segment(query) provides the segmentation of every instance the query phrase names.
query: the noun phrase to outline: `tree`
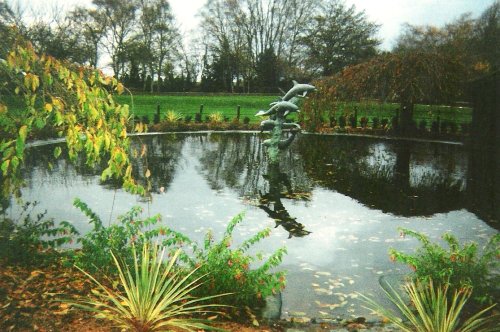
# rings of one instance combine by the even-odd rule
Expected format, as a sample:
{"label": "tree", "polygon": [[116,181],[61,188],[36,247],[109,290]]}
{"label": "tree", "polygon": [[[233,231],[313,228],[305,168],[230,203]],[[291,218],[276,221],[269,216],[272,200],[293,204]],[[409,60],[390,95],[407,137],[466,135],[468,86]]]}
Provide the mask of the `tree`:
{"label": "tree", "polygon": [[[7,194],[20,186],[20,169],[24,159],[26,141],[42,129],[52,130],[59,136],[65,137],[69,158],[74,162],[82,154],[90,167],[107,160],[108,167],[102,172],[102,179],[114,178],[122,180],[125,189],[144,194],[144,189],[137,186],[132,177],[132,167],[128,156],[129,146],[127,135],[127,127],[129,116],[128,105],[117,105],[112,96],[114,92],[121,93],[124,86],[115,79],[107,77],[98,71],[84,67],[76,67],[60,61],[50,56],[36,54],[31,44],[18,40],[9,50],[6,59],[0,60],[0,149],[3,192]],[[54,154],[57,158],[62,152],[60,147],[54,147]]]}
{"label": "tree", "polygon": [[282,73],[280,69],[281,65],[279,60],[275,53],[273,48],[270,48],[260,55],[257,62],[256,67],[256,85],[260,91],[271,92],[276,92]]}
{"label": "tree", "polygon": [[480,59],[484,61],[487,67],[491,70],[500,68],[500,1],[496,0],[490,7],[488,7],[476,21],[475,30],[475,35],[474,33],[475,40],[474,44],[476,52],[480,55]]}
{"label": "tree", "polygon": [[80,39],[81,44],[85,45],[83,51],[87,54],[86,59],[91,66],[97,68],[99,57],[99,48],[101,41],[105,34],[106,29],[104,25],[105,21],[97,10],[79,7],[69,13],[67,19],[70,23],[68,30],[73,31],[75,37]]}
{"label": "tree", "polygon": [[124,70],[124,65],[126,61],[126,57],[125,46],[127,41],[130,37],[136,26],[136,13],[138,6],[136,1],[106,0],[93,0],[93,4],[97,7],[97,17],[102,21],[100,22],[105,28],[106,33],[105,36],[106,41],[102,44],[107,51],[111,58],[111,64],[115,77],[120,77]]}
{"label": "tree", "polygon": [[359,63],[368,59],[377,54],[376,47],[380,42],[374,37],[378,30],[378,25],[368,21],[364,12],[357,12],[354,5],[348,8],[339,0],[335,0],[327,3],[322,14],[315,17],[314,22],[311,27],[301,41],[306,48],[305,52],[308,58],[307,61],[312,70],[326,76],[331,75],[338,72],[347,66]]}
{"label": "tree", "polygon": [[462,91],[464,65],[455,57],[438,52],[429,51],[421,51],[389,53],[380,55],[360,64],[347,67],[340,73],[314,84],[320,89],[303,107],[306,113],[322,112],[320,105],[330,104],[332,100],[343,101],[359,100],[363,98],[373,98],[382,101],[396,102],[401,104],[401,133],[406,134],[411,126],[414,106],[416,102],[435,103],[449,103],[457,99]]}

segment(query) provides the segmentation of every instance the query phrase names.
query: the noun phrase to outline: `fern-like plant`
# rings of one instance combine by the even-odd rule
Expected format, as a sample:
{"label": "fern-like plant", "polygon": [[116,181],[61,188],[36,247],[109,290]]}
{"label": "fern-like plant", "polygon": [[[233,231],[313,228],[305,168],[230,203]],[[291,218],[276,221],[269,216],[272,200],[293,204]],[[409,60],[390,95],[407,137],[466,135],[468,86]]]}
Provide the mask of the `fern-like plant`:
{"label": "fern-like plant", "polygon": [[493,235],[482,251],[475,242],[460,244],[454,235],[447,233],[441,237],[446,242],[447,248],[438,243],[433,242],[424,234],[400,227],[400,231],[403,236],[409,236],[418,240],[421,245],[414,253],[404,253],[392,248],[389,252],[391,260],[403,263],[410,266],[414,272],[412,277],[417,280],[426,282],[432,280],[436,283],[449,285],[452,291],[464,288],[473,288],[472,300],[477,304],[493,304],[499,293],[500,276],[495,272],[500,266],[500,234]]}
{"label": "fern-like plant", "polygon": [[449,294],[450,290],[448,285],[435,285],[433,281],[429,280],[428,282],[409,282],[402,287],[409,297],[411,305],[407,304],[406,300],[393,288],[388,284],[389,290],[383,290],[391,302],[395,304],[404,317],[401,319],[398,314],[386,308],[363,294],[359,294],[364,300],[368,308],[374,311],[381,316],[384,317],[403,331],[408,332],[450,332],[499,331],[495,324],[499,318],[497,314],[486,316],[494,306],[493,305],[478,312],[462,322],[461,319],[463,315],[462,309],[471,295],[471,288],[466,288],[459,290],[454,290],[452,294]]}
{"label": "fern-like plant", "polygon": [[254,245],[270,235],[270,228],[265,228],[237,246],[233,242],[233,233],[236,226],[243,221],[244,214],[238,214],[229,222],[221,239],[216,241],[212,232],[207,232],[203,244],[201,245],[191,240],[186,236],[170,229],[166,230],[164,245],[176,247],[181,243],[190,246],[194,255],[189,256],[184,253],[180,258],[191,267],[201,266],[195,275],[203,275],[208,274],[206,283],[198,289],[200,294],[234,293],[234,296],[217,299],[222,303],[236,306],[240,308],[260,306],[267,296],[278,293],[284,288],[286,283],[284,271],[275,271],[286,253],[286,247],[279,248],[265,259],[262,253],[251,255],[248,251]]}
{"label": "fern-like plant", "polygon": [[89,300],[73,303],[76,307],[96,313],[96,317],[112,321],[119,327],[126,330],[141,332],[158,331],[166,331],[173,328],[189,331],[198,331],[202,329],[215,329],[209,325],[209,320],[197,318],[200,314],[211,313],[220,313],[214,309],[222,306],[206,302],[226,294],[196,298],[190,295],[200,286],[203,275],[196,278],[191,278],[197,269],[194,269],[187,274],[174,267],[181,250],[176,251],[167,264],[163,260],[165,250],[156,245],[144,244],[141,255],[137,255],[135,247],[133,247],[134,262],[132,268],[113,254],[111,254],[119,274],[119,287],[121,291],[106,286],[91,275],[82,270],[97,286]]}

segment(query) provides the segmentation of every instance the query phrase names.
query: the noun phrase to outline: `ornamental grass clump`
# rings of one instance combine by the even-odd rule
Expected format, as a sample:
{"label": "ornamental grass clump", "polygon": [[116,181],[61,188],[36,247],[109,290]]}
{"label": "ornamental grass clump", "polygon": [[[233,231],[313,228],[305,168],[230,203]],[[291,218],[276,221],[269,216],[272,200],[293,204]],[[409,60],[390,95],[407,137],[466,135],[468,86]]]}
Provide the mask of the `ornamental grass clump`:
{"label": "ornamental grass clump", "polygon": [[[462,332],[485,331],[498,331],[497,323],[499,318],[498,314],[489,315],[494,305],[488,307],[472,315],[467,319],[463,319],[463,310],[466,303],[471,295],[471,288],[464,288],[460,290],[451,290],[447,285],[437,284],[430,280],[427,282],[411,281],[403,286],[404,291],[409,297],[410,304],[392,287],[388,285],[389,290],[383,290],[389,299],[398,309],[400,314],[386,308],[378,303],[362,294],[359,294],[367,304],[367,308],[373,310],[379,315],[387,319],[403,331],[412,332],[451,332],[458,331]],[[401,313],[403,318],[399,317]]]}
{"label": "ornamental grass clump", "polygon": [[227,294],[200,297],[196,298],[191,295],[201,284],[204,275],[192,278],[198,269],[194,269],[187,273],[181,269],[176,268],[176,262],[181,250],[176,251],[167,263],[163,261],[165,250],[156,245],[144,244],[140,257],[133,246],[134,263],[131,267],[112,253],[112,257],[118,271],[118,289],[111,288],[106,286],[91,275],[82,270],[84,274],[94,282],[97,287],[92,291],[93,295],[85,301],[71,303],[75,306],[95,313],[96,317],[112,321],[117,327],[130,331],[144,332],[153,331],[167,331],[173,328],[188,331],[198,331],[202,329],[215,329],[209,325],[210,320],[197,318],[206,313],[220,314],[216,309],[223,306],[209,303],[213,299]]}

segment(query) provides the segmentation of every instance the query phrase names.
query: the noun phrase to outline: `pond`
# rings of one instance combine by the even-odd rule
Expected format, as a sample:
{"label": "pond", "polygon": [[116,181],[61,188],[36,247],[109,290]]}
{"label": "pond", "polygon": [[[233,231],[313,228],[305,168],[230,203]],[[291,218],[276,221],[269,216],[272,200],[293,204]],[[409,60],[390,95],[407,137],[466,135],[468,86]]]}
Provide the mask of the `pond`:
{"label": "pond", "polygon": [[[301,135],[282,156],[279,168],[269,168],[261,143],[265,137],[257,133],[198,133],[194,134],[170,134],[141,136],[133,139],[133,149],[140,152],[145,145],[147,158],[136,162],[135,167],[141,172],[151,169],[151,198],[139,199],[109,184],[100,184],[99,170],[90,170],[81,165],[73,165],[62,159],[52,158],[53,145],[32,146],[26,160],[25,174],[26,186],[22,190],[23,201],[39,201],[38,209],[48,211],[48,216],[58,220],[70,220],[82,233],[89,230],[86,218],[71,203],[78,196],[106,221],[112,221],[135,205],[143,206],[145,215],[161,214],[166,225],[200,242],[208,228],[220,236],[231,218],[242,211],[246,212],[244,222],[236,228],[235,242],[240,242],[266,227],[272,228],[271,236],[259,243],[256,250],[269,254],[284,245],[289,250],[280,268],[288,271],[286,288],[280,296],[280,318],[307,316],[320,319],[360,317],[375,318],[361,305],[357,292],[383,298],[380,280],[396,280],[410,269],[390,261],[388,255],[389,247],[411,252],[419,245],[414,239],[401,238],[397,227],[403,227],[426,233],[437,241],[444,232],[451,232],[462,241],[474,240],[482,244],[497,231],[468,210],[467,183],[468,155],[461,145],[354,137]],[[5,212],[12,216],[19,214],[20,207],[12,200]]]}

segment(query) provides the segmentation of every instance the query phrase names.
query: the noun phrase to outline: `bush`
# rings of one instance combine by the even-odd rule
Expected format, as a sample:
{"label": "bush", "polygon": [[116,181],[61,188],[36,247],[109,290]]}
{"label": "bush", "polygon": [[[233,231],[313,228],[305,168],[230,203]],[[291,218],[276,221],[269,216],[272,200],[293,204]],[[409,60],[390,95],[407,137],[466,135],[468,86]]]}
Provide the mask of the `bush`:
{"label": "bush", "polygon": [[421,119],[423,120],[420,120],[419,125],[419,130],[423,132],[425,132],[427,127],[427,121],[425,119]]}
{"label": "bush", "polygon": [[74,202],[74,206],[80,209],[89,219],[89,223],[93,225],[93,229],[83,237],[77,240],[82,244],[81,250],[76,252],[74,259],[77,266],[88,272],[93,273],[98,272],[106,274],[113,272],[117,272],[112,257],[111,253],[119,253],[127,264],[132,264],[133,255],[132,252],[132,244],[141,249],[143,244],[165,232],[161,227],[150,227],[156,225],[161,219],[159,215],[154,216],[143,220],[138,218],[142,211],[141,207],[133,207],[130,211],[123,215],[118,217],[117,222],[105,227],[99,217],[82,201],[76,198]]}
{"label": "bush", "polygon": [[245,116],[243,120],[244,125],[248,125],[250,122],[250,118],[247,116]]}
{"label": "bush", "polygon": [[433,121],[431,127],[431,132],[434,134],[439,134],[439,130],[440,124],[439,126],[439,121]]}
{"label": "bush", "polygon": [[182,115],[179,113],[173,110],[168,110],[166,114],[165,119],[168,123],[177,123],[178,121],[182,119]]}
{"label": "bush", "polygon": [[340,115],[339,118],[339,127],[342,129],[344,129],[346,125],[346,119],[345,115]]}
{"label": "bush", "polygon": [[[248,306],[252,307],[262,305],[265,297],[278,292],[285,287],[285,272],[270,272],[280,264],[286,251],[284,247],[280,248],[265,261],[262,252],[253,256],[248,253],[250,247],[271,234],[269,229],[264,229],[237,247],[232,248],[232,234],[234,229],[243,219],[243,215],[239,214],[230,221],[222,238],[217,243],[210,231],[206,234],[203,247],[180,233],[168,230],[167,234],[168,238],[163,245],[176,246],[181,243],[193,246],[194,258],[187,255],[180,256],[191,268],[199,267],[195,276],[197,277],[207,274],[207,282],[198,289],[199,294],[204,296],[228,293],[234,293],[233,296],[220,298],[221,303],[243,307]],[[260,267],[252,267],[251,264],[261,262]]]}
{"label": "bush", "polygon": [[389,122],[387,118],[383,118],[381,121],[381,124],[382,128],[386,129],[388,125],[388,121]]}
{"label": "bush", "polygon": [[189,123],[191,122],[193,117],[191,116],[193,115],[186,115],[184,119],[185,123]]}
{"label": "bush", "polygon": [[200,113],[196,113],[195,116],[195,122],[197,123],[201,123],[202,121],[202,114]]}
{"label": "bush", "polygon": [[65,221],[56,226],[53,220],[44,220],[46,212],[37,214],[36,218],[32,220],[31,213],[38,202],[32,203],[28,202],[23,205],[21,216],[18,221],[13,221],[9,219],[4,219],[0,221],[0,247],[1,259],[7,264],[35,265],[44,262],[49,256],[42,254],[42,249],[55,249],[72,242],[74,237],[79,234],[72,224]]}
{"label": "bush", "polygon": [[191,282],[190,277],[196,270],[180,273],[175,264],[180,251],[173,255],[167,263],[164,262],[164,251],[159,245],[143,245],[142,254],[138,255],[134,247],[132,247],[133,263],[129,266],[123,259],[119,259],[112,253],[113,262],[119,276],[118,280],[111,282],[119,287],[110,288],[105,286],[95,278],[84,271],[87,276],[95,285],[90,298],[80,302],[69,302],[75,306],[95,313],[97,317],[111,321],[119,328],[130,331],[164,331],[167,327],[185,331],[211,330],[210,320],[200,319],[196,317],[208,313],[217,315],[221,312],[216,311],[219,306],[211,304],[213,297],[193,298],[190,294],[199,286],[203,279],[199,278]]}
{"label": "bush", "polygon": [[[414,281],[406,284],[402,287],[410,301],[409,305],[405,298],[397,293],[399,292],[389,285],[389,289],[384,291],[389,300],[399,309],[398,312],[386,308],[377,302],[367,297],[363,294],[360,294],[362,298],[368,307],[387,320],[398,327],[401,331],[408,332],[418,331],[419,332],[426,332],[483,331],[495,331],[495,325],[498,319],[498,314],[491,315],[492,306],[475,313],[468,319],[464,319],[464,307],[471,295],[471,290],[467,289],[451,292],[447,285],[436,285],[431,279],[427,282],[422,282]],[[404,319],[401,319],[401,314]]]}
{"label": "bush", "polygon": [[378,129],[378,128],[380,125],[380,121],[378,117],[373,117],[372,120],[372,128],[374,129]]}
{"label": "bush", "polygon": [[362,128],[366,128],[368,123],[368,118],[363,116],[362,118],[361,116],[360,123],[360,124]]}
{"label": "bush", "polygon": [[354,115],[350,115],[349,117],[349,121],[351,128],[356,128],[357,126],[357,117]]}
{"label": "bush", "polygon": [[406,254],[390,248],[391,260],[400,262],[409,265],[414,272],[413,278],[425,282],[431,280],[442,285],[449,285],[452,290],[458,290],[471,287],[473,291],[472,298],[477,304],[492,303],[499,295],[500,276],[491,273],[499,267],[500,243],[500,234],[494,235],[485,247],[482,255],[479,256],[478,245],[473,242],[460,246],[457,240],[453,235],[446,233],[442,237],[449,247],[446,249],[435,243],[431,243],[426,235],[406,229],[400,229],[402,235],[414,237],[423,245],[413,254]]}

